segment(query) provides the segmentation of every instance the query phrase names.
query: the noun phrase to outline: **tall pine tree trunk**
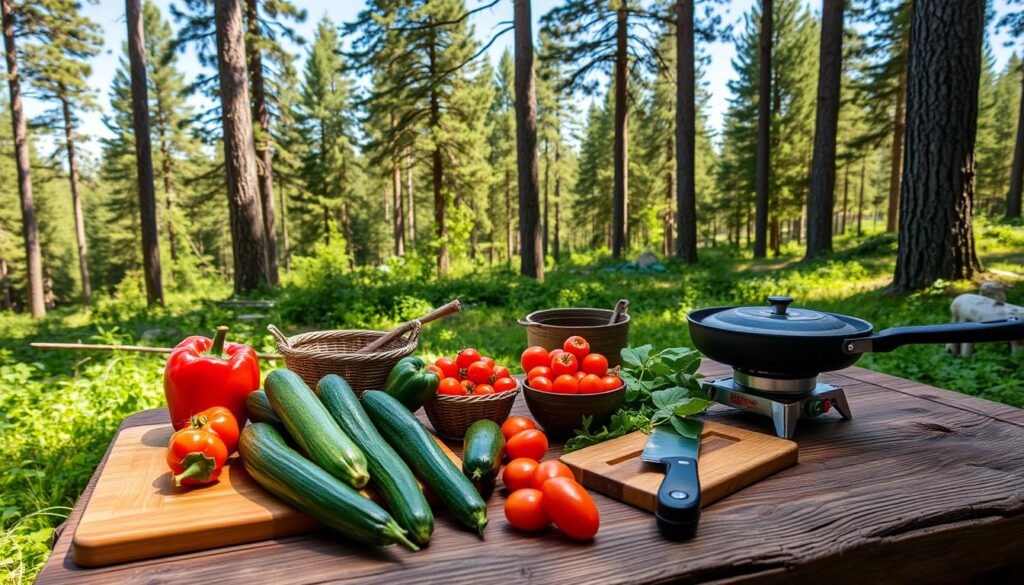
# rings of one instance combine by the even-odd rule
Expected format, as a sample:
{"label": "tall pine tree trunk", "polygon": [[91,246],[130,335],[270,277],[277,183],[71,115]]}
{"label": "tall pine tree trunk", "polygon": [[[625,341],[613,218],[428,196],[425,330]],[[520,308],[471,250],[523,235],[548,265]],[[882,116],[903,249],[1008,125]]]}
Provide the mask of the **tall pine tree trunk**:
{"label": "tall pine tree trunk", "polygon": [[1022,189],[1024,189],[1024,74],[1021,78],[1022,88],[1018,116],[1016,136],[1009,187],[1006,204],[1006,218],[1020,218],[1022,209]]}
{"label": "tall pine tree trunk", "polygon": [[865,185],[865,173],[866,163],[862,161],[862,163],[858,201],[857,220],[857,235],[862,236],[862,222]]}
{"label": "tall pine tree trunk", "polygon": [[[175,196],[173,178],[173,161],[169,136],[163,105],[158,98],[156,105],[157,109],[156,116],[158,137],[160,142],[161,160],[161,170],[163,186],[165,194],[165,222],[167,226],[169,249],[170,257],[172,264],[176,262],[178,257],[176,225],[174,217],[174,210]],[[173,280],[173,265],[170,273]]]}
{"label": "tall pine tree trunk", "polygon": [[755,229],[753,257],[758,258],[765,258],[767,250],[767,235],[769,208],[770,158],[771,89],[772,83],[771,75],[772,31],[772,16],[773,0],[762,0],[762,8],[759,44],[759,85],[755,188]]}
{"label": "tall pine tree trunk", "polygon": [[674,155],[673,138],[669,135],[665,140],[665,211],[663,227],[663,254],[667,256],[674,252],[673,239],[673,233],[674,229],[673,220],[674,215],[673,210],[673,200],[676,194],[675,175],[672,165]]}
{"label": "tall pine tree trunk", "polygon": [[513,241],[511,193],[511,172],[507,167],[505,170],[505,202],[506,212],[505,216],[506,224],[506,261],[509,268],[511,268],[511,261],[513,254]]}
{"label": "tall pine tree trunk", "polygon": [[[890,177],[886,232],[892,233],[897,229],[900,204],[899,200],[902,189],[901,185],[905,160],[906,105],[907,93],[907,66],[905,65],[898,79],[893,128]],[[901,54],[905,64],[908,52],[908,43],[906,38],[901,43]]]}
{"label": "tall pine tree trunk", "polygon": [[136,158],[139,204],[141,223],[144,274],[149,306],[163,302],[162,278],[160,259],[157,214],[149,121],[147,77],[143,19],[139,0],[126,0],[126,10],[128,33],[128,45],[131,79],[131,95]]}
{"label": "tall pine tree trunk", "polygon": [[68,159],[69,179],[72,197],[76,239],[82,288],[83,303],[90,306],[92,298],[84,217],[79,186],[79,173],[74,136],[72,115],[69,102],[66,97],[61,99],[62,112],[64,121],[65,145]]}
{"label": "tall pine tree trunk", "polygon": [[694,0],[679,0],[676,4],[677,30],[676,63],[677,68],[676,123],[676,192],[678,222],[676,248],[676,257],[691,264],[697,261],[697,232],[695,178],[695,141],[696,125],[695,102],[694,9]]}
{"label": "tall pine tree trunk", "polygon": [[555,177],[554,196],[554,221],[553,244],[553,257],[556,263],[559,261],[561,248],[560,243],[560,212],[559,214],[561,180],[560,169],[560,153],[561,139],[559,138],[555,144],[555,166],[554,173]]}
{"label": "tall pine tree trunk", "polygon": [[912,12],[907,80],[906,155],[900,201],[899,249],[892,289],[898,293],[925,288],[938,279],[956,280],[970,278],[981,267],[975,251],[972,227],[975,164],[974,155],[978,109],[978,92],[985,19],[985,0],[963,0],[959,2],[917,3]]}
{"label": "tall pine tree trunk", "polygon": [[406,184],[406,218],[407,240],[407,245],[411,247],[416,244],[415,214],[414,185],[413,174],[413,159],[410,151],[407,155]]}
{"label": "tall pine tree trunk", "polygon": [[[267,263],[267,276],[270,284],[275,285],[279,282],[279,267],[277,247],[273,190],[272,156],[269,115],[260,47],[254,42],[246,45],[249,62],[249,70],[252,92],[252,116],[259,125],[259,140],[255,142],[256,156],[258,160],[257,177],[261,207]],[[259,23],[258,0],[246,0],[247,24],[249,33],[254,40],[263,36]]]}
{"label": "tall pine tree trunk", "polygon": [[[449,261],[446,224],[445,225],[446,203],[443,188],[443,164],[442,153],[439,145],[435,145],[431,155],[433,197],[434,201],[435,233],[439,245],[437,255],[437,266],[439,275],[447,274],[449,267]],[[440,131],[440,102],[437,94],[438,90],[435,85],[430,89],[429,106],[429,123],[432,132],[436,133]],[[437,79],[436,31],[432,23],[429,32],[429,38],[428,55],[430,80]]]}
{"label": "tall pine tree trunk", "polygon": [[544,277],[544,258],[542,254],[542,234],[538,196],[538,169],[536,103],[531,9],[530,0],[514,0],[514,33],[516,144],[518,188],[519,195],[520,269],[520,274],[543,281]]}
{"label": "tall pine tree trunk", "polygon": [[393,196],[394,218],[395,252],[397,256],[405,256],[405,239],[404,216],[402,190],[402,181],[400,161],[397,157],[393,162]]}
{"label": "tall pine tree trunk", "polygon": [[840,216],[840,222],[839,233],[845,236],[846,230],[848,204],[849,184],[849,165],[847,164],[844,170],[844,175],[843,198]]}
{"label": "tall pine tree trunk", "polygon": [[549,141],[546,139],[544,151],[544,186],[543,209],[543,220],[542,257],[547,258],[549,247],[550,230],[549,213],[550,207],[549,203],[550,175]]}
{"label": "tall pine tree trunk", "polygon": [[285,271],[290,272],[291,268],[290,243],[288,227],[287,205],[283,179],[280,184],[279,191],[281,218],[281,225]]}
{"label": "tall pine tree trunk", "polygon": [[10,286],[9,270],[6,258],[0,257],[0,302],[0,306],[5,310],[12,310],[12,300]]}
{"label": "tall pine tree trunk", "polygon": [[614,174],[611,245],[613,258],[620,258],[627,246],[628,182],[628,41],[627,1],[623,0],[617,11],[616,43],[614,81],[614,151],[613,160]]}
{"label": "tall pine tree trunk", "polygon": [[806,247],[806,258],[813,258],[832,252],[832,218],[836,173],[836,139],[840,101],[840,84],[842,64],[843,14],[845,0],[824,0],[821,27],[816,121],[811,170]]}
{"label": "tall pine tree trunk", "polygon": [[248,83],[241,0],[214,0],[218,50],[218,59],[223,126],[223,133],[234,266],[234,289],[236,293],[247,292],[269,283],[269,268],[261,202],[257,180],[257,170]]}

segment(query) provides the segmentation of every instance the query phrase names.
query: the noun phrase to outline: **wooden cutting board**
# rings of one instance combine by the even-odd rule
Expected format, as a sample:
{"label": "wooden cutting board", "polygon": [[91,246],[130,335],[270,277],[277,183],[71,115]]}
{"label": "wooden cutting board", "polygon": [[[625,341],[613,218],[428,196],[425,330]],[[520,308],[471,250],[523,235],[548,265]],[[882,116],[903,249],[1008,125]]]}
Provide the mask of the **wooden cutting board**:
{"label": "wooden cutting board", "polygon": [[[771,474],[798,463],[798,447],[793,441],[712,422],[706,421],[703,427],[698,463],[702,507],[721,499]],[[628,435],[563,455],[560,460],[572,469],[578,481],[586,487],[642,509],[654,512],[657,492],[664,475],[661,466],[641,461],[640,456],[649,436],[638,430]]]}
{"label": "wooden cutting board", "polygon": [[[195,488],[175,488],[165,461],[165,453],[173,428],[167,424],[125,428],[118,434],[104,468],[75,532],[72,546],[75,563],[91,567],[275,538],[311,531],[320,526],[316,521],[282,502],[259,486],[249,475],[238,457],[232,457],[217,483]],[[437,441],[448,456],[461,468],[461,460],[442,443]]]}

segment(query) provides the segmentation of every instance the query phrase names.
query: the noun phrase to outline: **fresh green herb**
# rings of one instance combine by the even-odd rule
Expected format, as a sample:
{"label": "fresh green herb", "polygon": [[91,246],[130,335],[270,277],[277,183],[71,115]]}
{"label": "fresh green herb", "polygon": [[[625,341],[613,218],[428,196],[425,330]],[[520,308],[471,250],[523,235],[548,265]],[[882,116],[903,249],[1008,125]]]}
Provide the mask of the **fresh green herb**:
{"label": "fresh green herb", "polygon": [[584,418],[581,429],[564,445],[567,452],[619,437],[637,430],[649,433],[654,426],[670,423],[676,431],[685,436],[696,437],[698,431],[693,417],[706,411],[713,403],[700,385],[701,374],[696,373],[701,357],[698,351],[688,348],[669,348],[655,352],[652,345],[621,349],[622,364],[618,374],[627,385],[624,405],[611,419],[608,425],[598,430],[591,430],[592,417]]}

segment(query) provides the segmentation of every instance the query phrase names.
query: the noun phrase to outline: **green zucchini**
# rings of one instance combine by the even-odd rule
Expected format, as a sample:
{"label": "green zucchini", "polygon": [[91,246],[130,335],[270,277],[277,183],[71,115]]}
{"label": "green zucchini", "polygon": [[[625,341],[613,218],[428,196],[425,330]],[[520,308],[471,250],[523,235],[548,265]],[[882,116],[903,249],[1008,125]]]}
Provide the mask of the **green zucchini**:
{"label": "green zucchini", "polygon": [[347,382],[339,375],[331,374],[321,379],[316,388],[321,401],[345,433],[356,443],[366,456],[372,483],[377,487],[398,523],[410,533],[410,538],[418,544],[426,544],[430,539],[434,526],[434,517],[427,501],[413,473],[397,453],[383,438],[367,416],[357,397]]}
{"label": "green zucchini", "polygon": [[368,391],[362,395],[362,404],[369,417],[380,432],[422,481],[429,486],[460,522],[476,531],[482,536],[487,523],[486,504],[474,486],[442,451],[432,436],[412,413],[395,398],[382,391]]}
{"label": "green zucchini", "polygon": [[337,424],[322,403],[298,375],[288,369],[278,369],[269,373],[265,380],[265,389],[273,409],[282,420],[290,436],[313,461],[329,473],[355,488],[360,489],[366,485],[369,479],[367,462],[364,454]]}
{"label": "green zucchini", "polygon": [[464,442],[462,469],[464,475],[479,486],[489,484],[495,480],[500,469],[504,453],[505,441],[500,426],[490,420],[484,419],[475,422],[467,429]]}
{"label": "green zucchini", "polygon": [[255,390],[248,395],[246,399],[245,406],[249,420],[253,422],[262,422],[270,424],[280,431],[284,430],[284,424],[273,408],[265,391],[263,390]]}
{"label": "green zucchini", "polygon": [[419,550],[418,546],[407,538],[405,530],[381,507],[303,457],[288,446],[274,427],[266,423],[253,423],[244,429],[240,436],[239,452],[246,470],[255,481],[280,499],[346,536],[361,543],[379,545],[399,543],[413,550]]}

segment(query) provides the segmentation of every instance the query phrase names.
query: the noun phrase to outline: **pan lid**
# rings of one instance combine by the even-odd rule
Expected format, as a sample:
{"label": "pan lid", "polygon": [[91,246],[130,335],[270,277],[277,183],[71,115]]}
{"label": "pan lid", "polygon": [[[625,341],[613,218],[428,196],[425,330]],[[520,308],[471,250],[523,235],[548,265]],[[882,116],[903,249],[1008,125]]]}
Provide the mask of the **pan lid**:
{"label": "pan lid", "polygon": [[860,320],[830,313],[788,306],[794,301],[790,296],[768,296],[767,300],[770,306],[728,308],[708,315],[699,322],[705,326],[727,331],[776,335],[811,336],[837,336],[861,334],[871,330],[870,324]]}

